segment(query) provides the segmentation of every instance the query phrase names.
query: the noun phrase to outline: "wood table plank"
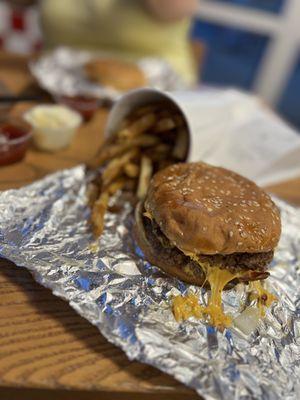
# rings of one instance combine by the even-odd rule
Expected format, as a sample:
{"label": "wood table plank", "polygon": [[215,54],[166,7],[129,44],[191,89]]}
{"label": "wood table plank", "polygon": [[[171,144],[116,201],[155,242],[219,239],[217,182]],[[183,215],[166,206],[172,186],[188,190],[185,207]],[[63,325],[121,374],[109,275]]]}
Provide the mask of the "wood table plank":
{"label": "wood table plank", "polygon": [[116,393],[120,398],[129,399],[131,395],[148,394],[148,398],[155,395],[166,399],[173,398],[174,393],[188,399],[196,398],[194,392],[186,388],[170,377],[161,373],[156,369],[140,363],[129,361],[122,351],[112,345],[100,334],[98,330],[72,310],[67,303],[53,296],[51,292],[35,282],[28,271],[17,267],[5,260],[0,260],[1,273],[0,278],[0,399],[2,393],[1,388],[36,388],[56,390],[65,389],[87,391],[88,398],[96,398],[99,393]]}
{"label": "wood table plank", "polygon": [[[53,296],[50,292],[35,282],[28,271],[17,267],[5,260],[0,260],[0,399],[69,399],[73,400],[106,398],[113,399],[137,399],[142,397],[146,399],[197,399],[196,394],[170,377],[149,366],[129,361],[122,351],[112,345],[103,338],[97,329],[75,313],[65,302]],[[40,152],[32,147],[23,162],[6,167],[0,168],[0,191],[23,186],[55,171],[88,162],[99,149],[103,141],[103,129],[108,113],[107,109],[100,109],[93,119],[80,128],[72,144],[68,149],[55,153]],[[0,80],[4,81],[11,91],[16,93],[33,83],[26,67],[26,59],[10,57],[0,53]],[[300,205],[300,179],[269,187],[270,191],[294,204]],[[21,115],[31,104],[21,104],[11,109],[11,115]]]}

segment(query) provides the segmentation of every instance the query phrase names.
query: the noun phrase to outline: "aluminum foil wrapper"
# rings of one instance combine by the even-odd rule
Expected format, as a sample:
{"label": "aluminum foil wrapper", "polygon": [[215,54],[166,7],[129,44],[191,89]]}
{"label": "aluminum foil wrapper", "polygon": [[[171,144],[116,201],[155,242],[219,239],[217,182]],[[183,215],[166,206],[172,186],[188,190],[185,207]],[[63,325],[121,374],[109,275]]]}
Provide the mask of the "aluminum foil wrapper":
{"label": "aluminum foil wrapper", "polygon": [[[90,96],[102,99],[114,101],[118,99],[123,93],[109,87],[105,87],[88,80],[85,75],[83,67],[89,61],[94,58],[113,58],[105,53],[94,53],[82,50],[76,50],[65,47],[60,47],[52,52],[45,54],[29,65],[31,72],[38,82],[40,86],[55,96],[74,96],[81,95]],[[143,58],[136,63],[144,73],[149,83],[149,87],[170,91],[184,88],[185,86],[182,80],[169,64],[161,59],[155,58]]]}
{"label": "aluminum foil wrapper", "polygon": [[[205,299],[206,295],[203,289],[186,285],[165,275],[146,261],[135,243],[132,233],[133,218],[131,205],[125,202],[118,214],[108,213],[106,217],[105,230],[96,252],[90,247],[93,240],[88,221],[89,210],[86,204],[86,187],[88,179],[83,166],[59,172],[22,189],[6,191],[0,194],[0,254],[20,266],[28,268],[39,283],[52,290],[54,294],[65,299],[77,312],[96,326],[109,341],[122,348],[129,358],[153,365],[194,389],[206,399],[300,399],[300,210],[277,200],[282,213],[283,233],[272,267],[268,285],[280,300],[268,310],[266,317],[258,322],[258,327],[248,336],[237,328],[227,329],[222,333],[198,320],[191,319],[183,323],[176,322],[171,311],[170,300],[172,296],[190,290],[198,294],[200,299]],[[240,303],[244,295],[243,290],[236,288],[224,294],[225,309],[234,315],[239,314]],[[117,197],[111,200],[117,202],[123,200]]]}

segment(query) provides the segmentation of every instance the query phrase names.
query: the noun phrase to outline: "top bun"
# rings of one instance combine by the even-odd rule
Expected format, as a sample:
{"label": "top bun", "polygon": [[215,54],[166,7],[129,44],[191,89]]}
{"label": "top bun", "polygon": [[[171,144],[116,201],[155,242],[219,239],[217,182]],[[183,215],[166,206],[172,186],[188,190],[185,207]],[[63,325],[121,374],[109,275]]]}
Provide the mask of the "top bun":
{"label": "top bun", "polygon": [[279,210],[269,196],[253,182],[231,171],[201,162],[197,163],[181,163],[170,166],[159,172],[152,178],[145,203],[145,208],[158,224],[165,235],[175,246],[187,254],[204,254],[211,255],[215,254],[250,253],[259,253],[273,250],[278,243],[281,231],[281,223]]}
{"label": "top bun", "polygon": [[85,66],[85,71],[89,79],[97,82],[105,86],[109,86],[121,91],[125,91],[141,87],[147,85],[147,80],[143,72],[138,65],[128,62],[119,60],[111,59],[107,59],[103,58],[89,61]]}

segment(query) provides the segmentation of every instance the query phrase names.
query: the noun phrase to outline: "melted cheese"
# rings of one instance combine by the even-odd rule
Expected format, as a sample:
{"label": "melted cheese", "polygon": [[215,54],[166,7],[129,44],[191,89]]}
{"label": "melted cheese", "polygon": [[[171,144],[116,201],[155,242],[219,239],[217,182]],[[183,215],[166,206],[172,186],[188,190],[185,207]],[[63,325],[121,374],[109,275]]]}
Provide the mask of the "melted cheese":
{"label": "melted cheese", "polygon": [[240,275],[238,274],[234,274],[229,271],[225,269],[221,269],[218,267],[214,267],[207,270],[206,278],[210,285],[211,291],[210,295],[208,299],[208,304],[205,311],[209,318],[209,322],[214,326],[221,328],[228,327],[231,325],[232,321],[231,317],[225,314],[223,310],[222,303],[222,293],[225,287],[228,283]]}
{"label": "melted cheese", "polygon": [[181,296],[181,295],[174,297],[172,306],[173,308],[173,313],[175,317],[175,319],[179,322],[187,319],[193,316],[194,317],[198,319],[202,318],[205,307],[199,305],[197,296],[193,294],[190,294],[186,296]]}
{"label": "melted cheese", "polygon": [[227,270],[217,267],[211,267],[201,263],[193,255],[193,258],[200,266],[203,270],[206,276],[206,281],[210,284],[211,291],[208,299],[208,303],[206,307],[199,305],[197,297],[194,295],[182,296],[178,296],[173,299],[173,312],[176,320],[181,321],[193,316],[199,319],[205,317],[210,324],[221,329],[231,326],[232,318],[224,313],[222,305],[222,293],[225,286],[231,281],[241,274],[234,274]]}
{"label": "melted cheese", "polygon": [[[233,280],[243,276],[243,272],[233,273],[226,269],[223,269],[218,266],[212,266],[207,263],[203,263],[199,261],[198,257],[192,254],[185,254],[200,265],[205,275],[206,279],[204,283],[208,282],[210,286],[210,292],[207,305],[203,306],[199,305],[197,297],[193,294],[190,294],[186,296],[176,296],[173,300],[173,312],[176,320],[179,321],[185,320],[191,317],[195,317],[199,319],[204,319],[212,325],[222,330],[232,325],[232,317],[225,314],[222,305],[222,293],[226,285]],[[266,310],[277,298],[263,287],[261,281],[254,281],[250,283],[251,297],[250,295],[250,300],[255,300],[259,311],[260,317],[264,317]]]}
{"label": "melted cheese", "polygon": [[259,309],[260,317],[264,317],[266,312],[266,309],[270,307],[271,306],[273,302],[277,300],[276,296],[269,292],[262,286],[262,282],[260,281],[252,281],[254,282],[250,282],[250,289],[251,291],[250,300],[255,300],[256,302],[257,308]]}

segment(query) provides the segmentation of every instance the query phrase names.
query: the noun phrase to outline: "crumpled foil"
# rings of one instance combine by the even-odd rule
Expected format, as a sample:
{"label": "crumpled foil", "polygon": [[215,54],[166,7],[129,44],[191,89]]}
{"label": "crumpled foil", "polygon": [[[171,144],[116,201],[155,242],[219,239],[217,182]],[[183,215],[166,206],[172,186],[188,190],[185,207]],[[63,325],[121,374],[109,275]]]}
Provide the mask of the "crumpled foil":
{"label": "crumpled foil", "polygon": [[[165,275],[146,261],[135,243],[132,233],[133,218],[131,205],[125,202],[119,214],[108,213],[106,217],[105,230],[96,253],[90,248],[93,240],[89,225],[89,210],[86,204],[86,190],[87,178],[83,165],[73,169],[61,171],[22,189],[6,191],[0,194],[0,254],[20,266],[28,268],[39,283],[52,290],[54,294],[65,299],[77,312],[96,326],[109,341],[122,348],[129,358],[150,364],[169,374],[194,389],[206,399],[300,399],[300,210],[276,200],[281,209],[283,229],[282,236],[272,267],[269,285],[279,300],[269,310],[254,332],[247,337],[235,328],[226,330],[222,333],[200,321],[192,319],[180,324],[176,322],[171,312],[170,299],[173,295],[187,292],[188,285]],[[234,315],[238,313],[242,293],[234,288],[224,294],[225,309]],[[202,299],[206,296],[203,289],[189,286]],[[123,200],[117,197],[111,200],[116,203]]]}
{"label": "crumpled foil", "polygon": [[[104,53],[94,53],[83,50],[76,50],[66,47],[60,47],[53,51],[45,54],[35,61],[32,61],[29,65],[31,72],[38,82],[40,86],[56,97],[59,96],[75,96],[79,95],[92,96],[101,99],[116,101],[123,93],[111,88],[102,86],[87,79],[85,75],[83,67],[89,61],[94,58],[110,57]],[[140,59],[137,63],[145,75],[149,83],[149,87],[170,91],[184,88],[185,86],[181,78],[165,60],[149,57]]]}

